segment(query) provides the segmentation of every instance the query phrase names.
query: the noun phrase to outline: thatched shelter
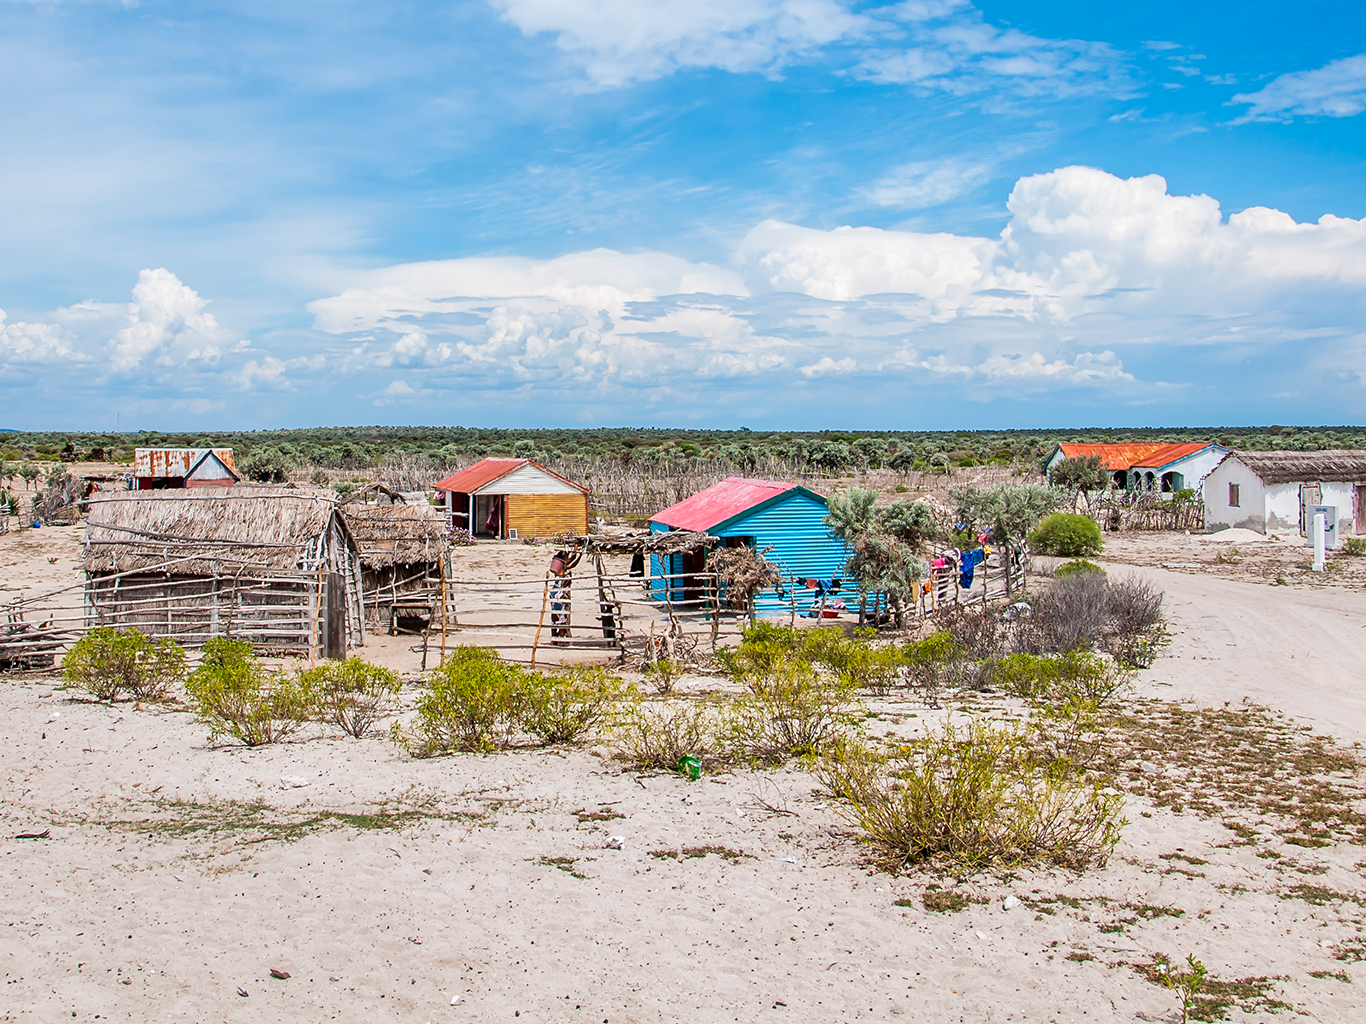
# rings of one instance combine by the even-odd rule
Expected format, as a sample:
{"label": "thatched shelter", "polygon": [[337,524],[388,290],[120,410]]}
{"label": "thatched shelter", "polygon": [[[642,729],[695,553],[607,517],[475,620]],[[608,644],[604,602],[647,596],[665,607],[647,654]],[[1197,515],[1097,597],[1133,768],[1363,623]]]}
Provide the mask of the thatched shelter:
{"label": "thatched shelter", "polygon": [[359,547],[366,611],[372,621],[388,623],[395,602],[439,601],[442,562],[449,550],[445,518],[439,510],[426,504],[399,503],[373,505],[349,502],[343,505],[343,514]]}
{"label": "thatched shelter", "polygon": [[363,644],[364,609],[359,552],[354,536],[330,494],[287,487],[235,487],[231,488],[96,494],[90,500],[83,562],[88,625],[132,626],[195,646],[218,634],[247,639],[266,648],[309,650],[318,643],[330,652]]}

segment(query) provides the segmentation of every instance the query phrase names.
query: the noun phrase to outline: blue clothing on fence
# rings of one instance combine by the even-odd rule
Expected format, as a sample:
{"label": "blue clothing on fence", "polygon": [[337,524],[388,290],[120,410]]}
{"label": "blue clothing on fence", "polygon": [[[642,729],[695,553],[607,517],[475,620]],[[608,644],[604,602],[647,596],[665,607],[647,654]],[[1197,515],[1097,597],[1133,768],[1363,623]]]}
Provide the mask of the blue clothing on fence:
{"label": "blue clothing on fence", "polygon": [[985,552],[981,549],[963,552],[960,559],[960,589],[970,589],[973,583],[975,566],[985,561]]}

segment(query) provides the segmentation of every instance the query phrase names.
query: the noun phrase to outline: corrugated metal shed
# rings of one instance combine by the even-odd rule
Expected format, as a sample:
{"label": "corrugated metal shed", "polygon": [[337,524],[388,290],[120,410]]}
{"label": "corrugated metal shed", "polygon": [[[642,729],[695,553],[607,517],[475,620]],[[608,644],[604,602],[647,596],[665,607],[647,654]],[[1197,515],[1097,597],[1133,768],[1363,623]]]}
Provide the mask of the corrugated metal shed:
{"label": "corrugated metal shed", "polygon": [[[564,477],[529,459],[491,457],[482,460],[437,483],[434,490],[467,494],[487,494],[500,493],[499,488],[489,486],[525,467],[530,467],[550,478],[547,482],[554,481],[583,493],[588,493],[588,488]],[[520,493],[534,493],[523,486],[516,489]],[[560,485],[548,489],[550,493],[561,491]]]}
{"label": "corrugated metal shed", "polygon": [[[778,566],[789,589],[794,578],[811,577],[826,579],[843,576],[848,553],[844,543],[832,536],[824,521],[828,511],[825,498],[805,488],[782,482],[730,478],[655,516],[650,525],[655,532],[693,528],[723,539],[733,538],[759,551],[772,546],[766,557]],[[678,554],[652,557],[652,576],[699,571],[701,557]],[[769,616],[788,612],[789,602],[770,591],[756,597],[756,611]],[[671,600],[683,600],[685,583],[674,581]],[[801,614],[811,603],[810,592],[797,598],[797,610]],[[652,593],[661,600],[667,595],[663,582],[655,581]],[[857,590],[850,586],[844,597],[857,600]],[[674,524],[698,523],[695,527]]]}
{"label": "corrugated metal shed", "polygon": [[140,478],[184,478],[190,471],[208,452],[212,452],[229,470],[235,471],[232,448],[136,448],[135,452],[133,476]]}

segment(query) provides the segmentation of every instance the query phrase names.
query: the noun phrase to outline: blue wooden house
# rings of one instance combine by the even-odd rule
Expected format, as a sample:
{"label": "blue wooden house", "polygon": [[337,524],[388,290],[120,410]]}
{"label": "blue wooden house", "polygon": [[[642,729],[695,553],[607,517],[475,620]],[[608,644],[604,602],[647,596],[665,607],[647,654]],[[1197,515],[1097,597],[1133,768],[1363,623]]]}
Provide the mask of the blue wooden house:
{"label": "blue wooden house", "polygon": [[[747,546],[759,551],[772,546],[766,557],[777,566],[784,578],[784,590],[791,594],[797,579],[837,579],[843,576],[848,552],[844,543],[833,536],[824,521],[828,511],[825,497],[792,483],[730,477],[655,515],[650,522],[651,531],[693,530],[720,538],[723,547]],[[702,598],[701,581],[693,583],[689,574],[704,572],[705,552],[651,556],[651,592],[657,600],[688,601]],[[759,615],[776,615],[789,612],[790,603],[773,589],[756,596],[755,607]],[[795,586],[798,615],[810,608],[814,591]],[[841,596],[858,598],[856,587],[846,585]]]}

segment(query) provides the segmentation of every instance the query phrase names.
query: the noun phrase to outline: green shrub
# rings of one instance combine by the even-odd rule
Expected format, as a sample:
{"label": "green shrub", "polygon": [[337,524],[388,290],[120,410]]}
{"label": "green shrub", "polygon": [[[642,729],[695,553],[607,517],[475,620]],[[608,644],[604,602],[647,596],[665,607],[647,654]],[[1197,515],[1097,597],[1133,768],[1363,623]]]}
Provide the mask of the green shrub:
{"label": "green shrub", "polygon": [[1366,537],[1349,537],[1344,540],[1343,545],[1343,549],[1346,554],[1354,556],[1366,555]]}
{"label": "green shrub", "polygon": [[859,828],[885,867],[896,871],[909,864],[941,860],[973,869],[991,863],[1013,865],[1046,861],[1075,869],[1104,864],[1119,839],[1122,826],[1122,798],[1076,776],[1039,763],[1029,732],[975,721],[963,729],[951,723],[889,757],[862,748],[843,746],[817,764],[817,775],[832,795],[842,800],[839,810]]}
{"label": "green shrub", "polygon": [[903,656],[907,671],[908,681],[912,687],[926,691],[934,691],[956,677],[959,665],[968,657],[968,651],[948,632],[940,631],[920,640],[909,643],[903,649]]}
{"label": "green shrub", "polygon": [[392,670],[371,664],[356,656],[340,661],[329,661],[301,674],[302,684],[317,695],[317,708],[321,720],[337,725],[354,738],[362,738],[375,721],[394,712],[396,696],[401,688],[400,675]]}
{"label": "green shrub", "polygon": [[1103,544],[1099,526],[1089,516],[1058,512],[1045,517],[1028,536],[1030,547],[1038,553],[1070,558],[1083,558],[1099,554]]}
{"label": "green shrub", "polygon": [[1082,573],[1098,573],[1104,576],[1105,570],[1091,561],[1083,559],[1075,559],[1055,567],[1054,575],[1059,578],[1064,578]]}
{"label": "green shrub", "polygon": [[63,676],[67,682],[82,687],[97,700],[112,702],[124,695],[141,700],[159,700],[165,698],[169,687],[185,678],[185,656],[181,647],[168,637],[154,641],[137,630],[118,631],[107,627],[99,627],[88,632],[76,642],[62,660]]}
{"label": "green shrub", "polygon": [[1114,701],[1132,682],[1132,672],[1113,660],[1082,651],[1072,651],[1060,655],[1040,657],[1020,653],[1003,658],[988,667],[985,679],[1005,690],[1029,701],[1034,713],[1034,724],[1037,740],[1052,760],[1059,762],[1090,761],[1094,750],[1096,732]]}
{"label": "green shrub", "polygon": [[686,755],[702,759],[722,751],[725,726],[721,705],[715,700],[636,701],[627,706],[612,724],[609,738],[615,756],[635,768],[677,771],[680,759]]}
{"label": "green shrub", "polygon": [[632,693],[621,679],[598,667],[573,669],[564,675],[552,675],[535,678],[531,685],[527,703],[525,729],[545,744],[572,743],[588,730],[601,723],[616,705]]}
{"label": "green shrub", "polygon": [[280,741],[318,716],[318,695],[303,674],[268,669],[251,655],[248,642],[215,639],[206,646],[204,660],[185,682],[186,693],[199,721],[210,727],[210,741],[228,734],[249,747]]}
{"label": "green shrub", "polygon": [[685,671],[685,667],[678,662],[665,658],[661,658],[645,666],[644,673],[658,692],[664,696],[672,693],[675,683],[681,678]]}
{"label": "green shrub", "polygon": [[412,755],[423,757],[453,751],[488,751],[508,748],[521,731],[528,712],[532,674],[499,660],[496,651],[479,648],[458,648],[444,665],[432,673],[418,700],[416,734],[408,735],[395,723],[393,735]]}
{"label": "green shrub", "polygon": [[768,673],[743,676],[740,680],[747,692],[733,702],[727,712],[727,731],[732,749],[755,760],[773,762],[793,757],[820,754],[843,736],[856,702],[855,684],[846,677],[832,679],[820,676],[807,664],[794,660]]}

